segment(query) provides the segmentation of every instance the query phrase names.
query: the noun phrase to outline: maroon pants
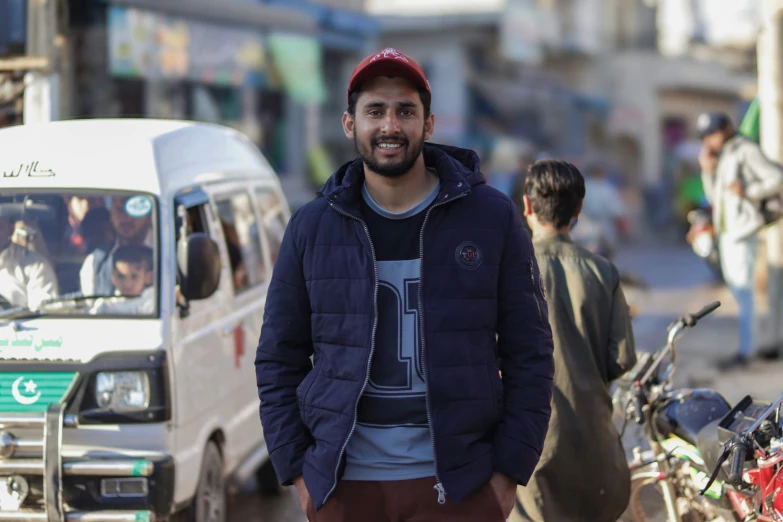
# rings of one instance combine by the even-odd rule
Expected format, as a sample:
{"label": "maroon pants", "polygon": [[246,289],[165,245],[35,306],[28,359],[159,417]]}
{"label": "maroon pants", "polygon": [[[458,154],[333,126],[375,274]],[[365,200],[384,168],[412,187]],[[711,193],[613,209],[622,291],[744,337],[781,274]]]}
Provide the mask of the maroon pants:
{"label": "maroon pants", "polygon": [[452,503],[446,496],[446,504],[438,504],[438,493],[434,488],[436,482],[434,478],[412,480],[381,482],[341,481],[322,509],[316,513],[311,501],[307,506],[307,515],[309,522],[505,522],[497,496],[489,483],[484,486],[457,504]]}

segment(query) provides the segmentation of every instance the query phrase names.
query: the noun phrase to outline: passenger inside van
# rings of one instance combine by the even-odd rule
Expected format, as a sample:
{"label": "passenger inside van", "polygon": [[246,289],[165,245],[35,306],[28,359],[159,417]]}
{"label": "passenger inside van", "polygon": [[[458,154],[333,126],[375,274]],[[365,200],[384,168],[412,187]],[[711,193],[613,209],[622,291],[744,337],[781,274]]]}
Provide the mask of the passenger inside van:
{"label": "passenger inside van", "polygon": [[233,286],[236,291],[241,291],[249,286],[249,282],[246,269],[244,263],[241,246],[236,228],[234,225],[223,220],[221,221],[227,248],[233,277],[232,278]]}
{"label": "passenger inside van", "polygon": [[32,308],[36,308],[41,302],[58,297],[58,285],[56,276],[51,264],[42,253],[37,252],[34,247],[35,241],[35,236],[28,233],[29,229],[22,220],[15,222],[8,216],[0,215],[0,306],[5,307],[15,306]]}
{"label": "passenger inside van", "polygon": [[154,273],[153,268],[153,250],[145,245],[125,245],[117,248],[112,257],[112,283],[115,288],[115,296],[135,297],[137,298],[115,302],[109,299],[97,299],[92,313],[147,315],[154,313],[155,309],[155,290],[153,286]]}
{"label": "passenger inside van", "polygon": [[87,256],[80,271],[80,281],[82,295],[112,296],[116,289],[112,281],[113,265],[112,258],[117,249],[123,245],[145,245],[151,247],[153,239],[150,213],[140,217],[133,217],[126,211],[126,205],[130,197],[114,196],[109,211],[116,238],[113,242],[99,246]]}
{"label": "passenger inside van", "polygon": [[62,199],[64,203],[67,217],[67,221],[64,225],[61,244],[61,254],[68,255],[88,255],[95,245],[91,249],[87,244],[87,238],[85,232],[85,223],[89,214],[96,215],[96,211],[103,211],[108,215],[104,198],[100,196],[80,195],[63,195]]}
{"label": "passenger inside van", "polygon": [[98,247],[102,245],[113,244],[116,239],[116,233],[111,221],[110,212],[104,207],[99,207],[88,210],[80,224],[79,230],[84,242],[84,253],[89,254]]}

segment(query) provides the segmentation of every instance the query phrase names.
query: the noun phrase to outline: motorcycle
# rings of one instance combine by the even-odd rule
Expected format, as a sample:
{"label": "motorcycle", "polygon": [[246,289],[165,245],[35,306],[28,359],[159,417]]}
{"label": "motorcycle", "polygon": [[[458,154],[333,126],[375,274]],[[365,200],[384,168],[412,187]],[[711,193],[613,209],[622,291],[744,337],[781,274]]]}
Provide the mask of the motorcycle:
{"label": "motorcycle", "polygon": [[724,490],[724,482],[716,478],[710,483],[710,468],[705,460],[704,450],[714,448],[707,441],[715,430],[714,425],[732,409],[729,403],[716,391],[708,389],[675,389],[672,383],[676,359],[676,340],[685,329],[695,327],[700,320],[718,308],[721,304],[715,301],[694,314],[689,314],[674,321],[669,327],[666,345],[653,354],[640,353],[636,366],[615,384],[613,403],[623,422],[620,432],[622,438],[631,419],[640,427],[643,437],[633,449],[629,465],[631,476],[631,492],[628,510],[623,520],[637,522],[658,522],[661,500],[668,522],[740,522]]}
{"label": "motorcycle", "polygon": [[750,396],[746,396],[720,420],[716,428],[709,453],[712,458],[710,464],[713,469],[708,486],[720,478],[732,486],[726,493],[733,506],[737,519],[743,522],[783,522],[783,496],[778,495],[783,485],[783,431],[781,427],[781,407],[783,396],[770,404],[755,400]]}

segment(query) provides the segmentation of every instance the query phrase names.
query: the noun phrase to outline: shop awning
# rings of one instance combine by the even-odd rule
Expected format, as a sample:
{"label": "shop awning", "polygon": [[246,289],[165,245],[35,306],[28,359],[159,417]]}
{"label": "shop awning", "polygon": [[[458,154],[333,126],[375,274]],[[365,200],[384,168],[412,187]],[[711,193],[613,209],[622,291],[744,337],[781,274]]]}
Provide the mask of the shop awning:
{"label": "shop awning", "polygon": [[284,0],[267,0],[268,4],[283,6],[306,13],[315,20],[319,27],[317,37],[324,47],[329,48],[355,52],[364,50],[367,39],[379,35],[381,27],[377,17],[359,11],[332,6],[300,1]]}
{"label": "shop awning", "polygon": [[309,13],[296,9],[292,9],[277,5],[231,1],[195,0],[110,0],[110,4],[155,11],[171,15],[228,25],[291,31],[308,34],[315,34],[318,25],[316,20]]}

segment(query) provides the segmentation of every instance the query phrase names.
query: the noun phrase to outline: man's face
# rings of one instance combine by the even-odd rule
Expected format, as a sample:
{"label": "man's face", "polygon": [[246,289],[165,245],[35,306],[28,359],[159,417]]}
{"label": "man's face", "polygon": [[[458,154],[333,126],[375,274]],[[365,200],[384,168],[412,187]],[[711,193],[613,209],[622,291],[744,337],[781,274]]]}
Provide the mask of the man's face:
{"label": "man's face", "polygon": [[434,115],[425,116],[424,109],[419,93],[407,80],[400,78],[379,77],[369,81],[364,85],[356,104],[355,116],[345,113],[343,117],[343,125],[346,136],[354,141],[358,153],[371,171],[386,177],[399,177],[408,172],[414,165],[422,153],[424,141],[430,138],[434,127]]}
{"label": "man's face", "polygon": [[703,139],[703,143],[707,149],[714,153],[718,153],[726,142],[728,134],[729,134],[727,130],[719,130],[707,135]]}
{"label": "man's face", "polygon": [[125,211],[125,204],[129,198],[127,197],[113,197],[110,212],[111,222],[120,238],[134,242],[139,243],[143,241],[149,229],[150,223],[150,215],[140,218],[134,218],[128,215]]}
{"label": "man's face", "polygon": [[144,265],[140,263],[130,263],[122,261],[117,261],[112,274],[112,284],[119,291],[121,295],[136,296],[140,295],[147,284],[151,284],[151,272],[145,269]]}

